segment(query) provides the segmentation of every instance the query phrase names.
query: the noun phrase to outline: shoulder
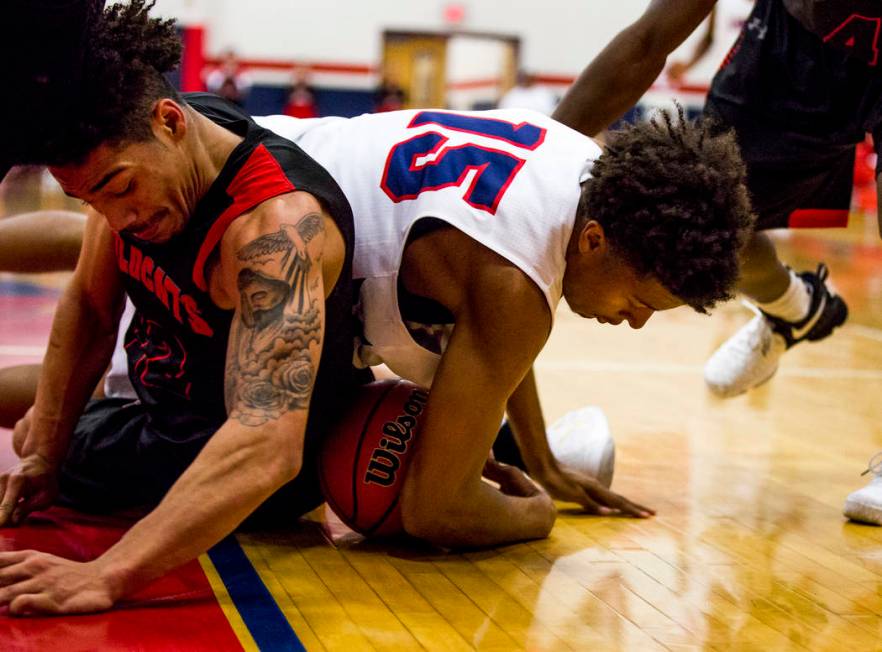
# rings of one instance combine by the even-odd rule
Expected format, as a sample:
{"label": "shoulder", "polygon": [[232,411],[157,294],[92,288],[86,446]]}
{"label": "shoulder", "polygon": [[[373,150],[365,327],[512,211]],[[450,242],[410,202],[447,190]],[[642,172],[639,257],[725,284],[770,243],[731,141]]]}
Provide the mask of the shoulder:
{"label": "shoulder", "polygon": [[535,325],[546,325],[550,327],[550,314],[547,302],[541,290],[524,270],[499,254],[476,242],[466,260],[464,284],[467,309],[472,313],[482,318],[494,315],[507,318],[528,320]]}
{"label": "shoulder", "polygon": [[305,192],[293,192],[267,200],[245,213],[232,223],[225,233],[221,242],[219,259],[213,275],[212,295],[216,303],[222,307],[228,306],[235,295],[238,275],[244,268],[271,263],[287,270],[294,262],[310,274],[319,274],[331,288],[343,267],[346,257],[346,248],[341,233],[314,196]]}
{"label": "shoulder", "polygon": [[256,256],[261,257],[266,253],[296,253],[313,261],[321,261],[321,267],[339,268],[345,256],[345,248],[341,234],[316,198],[308,192],[292,192],[265,201],[244,214],[232,223],[223,236],[220,249],[220,268],[228,274],[235,271],[246,261]]}
{"label": "shoulder", "polygon": [[290,226],[295,231],[323,221],[324,211],[318,200],[310,192],[294,191],[267,200],[259,204],[232,223],[223,238],[223,246],[229,246],[237,249],[255,238],[268,233],[273,233]]}
{"label": "shoulder", "polygon": [[667,54],[680,44],[710,13],[718,0],[652,0],[642,15],[628,28],[630,36],[641,41],[647,52],[663,52]]}

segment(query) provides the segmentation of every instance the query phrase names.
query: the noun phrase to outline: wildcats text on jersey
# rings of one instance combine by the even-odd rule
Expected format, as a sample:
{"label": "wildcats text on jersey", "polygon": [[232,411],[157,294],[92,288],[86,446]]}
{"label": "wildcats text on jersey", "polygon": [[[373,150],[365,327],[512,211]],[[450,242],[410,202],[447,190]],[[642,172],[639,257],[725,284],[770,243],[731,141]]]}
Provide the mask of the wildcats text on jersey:
{"label": "wildcats text on jersey", "polygon": [[189,327],[194,333],[209,337],[214,336],[214,329],[202,318],[196,299],[182,292],[180,288],[150,256],[145,256],[139,248],[122,240],[119,236],[115,234],[114,243],[119,270],[133,279],[153,294],[178,322]]}

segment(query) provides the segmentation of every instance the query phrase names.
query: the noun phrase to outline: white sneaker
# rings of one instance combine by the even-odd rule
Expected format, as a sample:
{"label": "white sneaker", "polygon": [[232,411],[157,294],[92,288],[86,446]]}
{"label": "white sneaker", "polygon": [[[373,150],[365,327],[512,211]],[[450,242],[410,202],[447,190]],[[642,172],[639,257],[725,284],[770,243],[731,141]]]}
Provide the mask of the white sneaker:
{"label": "white sneaker", "polygon": [[817,341],[827,337],[846,320],[848,313],[847,305],[826,283],[829,273],[825,264],[820,262],[815,272],[807,271],[797,274],[811,291],[811,301],[807,315],[800,322],[790,322],[764,313],[750,303],[744,303],[759,314],[722,345],[706,363],[704,373],[706,383],[711,391],[724,399],[740,394],[769,380],[776,372],[781,354],[789,348],[802,341]]}
{"label": "white sneaker", "polygon": [[862,475],[872,471],[875,476],[868,485],[852,493],[847,497],[843,513],[848,518],[855,521],[877,525],[882,525],[882,453],[878,453],[871,460],[866,471]]}
{"label": "white sneaker", "polygon": [[727,340],[707,361],[704,368],[704,378],[708,388],[721,399],[736,396],[769,380],[775,373],[778,367],[780,357],[788,348],[784,337],[773,330],[773,324],[761,312]]}
{"label": "white sneaker", "polygon": [[566,414],[546,429],[550,449],[556,459],[564,465],[594,477],[609,489],[613,477],[615,462],[615,446],[605,414],[599,407],[589,406]]}

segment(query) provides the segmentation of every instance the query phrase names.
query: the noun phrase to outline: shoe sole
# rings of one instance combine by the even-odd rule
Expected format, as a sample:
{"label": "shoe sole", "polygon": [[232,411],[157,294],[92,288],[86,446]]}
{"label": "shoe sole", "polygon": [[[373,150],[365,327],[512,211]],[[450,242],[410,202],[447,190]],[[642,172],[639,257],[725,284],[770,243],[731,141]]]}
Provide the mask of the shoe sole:
{"label": "shoe sole", "polygon": [[742,395],[753,389],[755,389],[763,385],[771,380],[779,369],[776,367],[772,372],[762,379],[749,387],[748,387],[736,392],[720,390],[715,386],[705,381],[707,387],[711,392],[715,396],[722,399],[727,399]]}
{"label": "shoe sole", "polygon": [[[837,295],[831,295],[830,299],[833,309],[828,313],[828,317],[822,321],[819,321],[805,337],[806,341],[819,341],[831,335],[833,331],[845,322],[848,316],[848,308],[844,301]],[[759,387],[770,381],[777,371],[777,366],[769,375],[749,387],[737,392],[730,392],[722,391],[705,381],[708,388],[713,394],[719,398],[727,399],[739,396]]]}
{"label": "shoe sole", "polygon": [[867,506],[856,501],[846,500],[844,511],[844,515],[851,520],[858,522],[877,526],[882,525],[882,509]]}

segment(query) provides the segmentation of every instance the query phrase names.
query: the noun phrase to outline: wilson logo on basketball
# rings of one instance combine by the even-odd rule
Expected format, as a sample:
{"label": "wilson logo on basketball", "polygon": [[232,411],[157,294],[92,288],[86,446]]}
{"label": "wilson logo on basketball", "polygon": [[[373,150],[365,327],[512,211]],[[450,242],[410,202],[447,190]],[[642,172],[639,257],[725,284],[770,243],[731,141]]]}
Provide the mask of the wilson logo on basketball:
{"label": "wilson logo on basketball", "polygon": [[382,429],[384,437],[380,439],[377,446],[372,453],[364,478],[365,484],[376,484],[386,487],[395,484],[396,474],[401,464],[401,456],[405,454],[414,434],[417,423],[417,419],[424,409],[428,398],[428,393],[421,390],[413,390],[403,407],[404,414],[399,415],[393,420],[385,422]]}

